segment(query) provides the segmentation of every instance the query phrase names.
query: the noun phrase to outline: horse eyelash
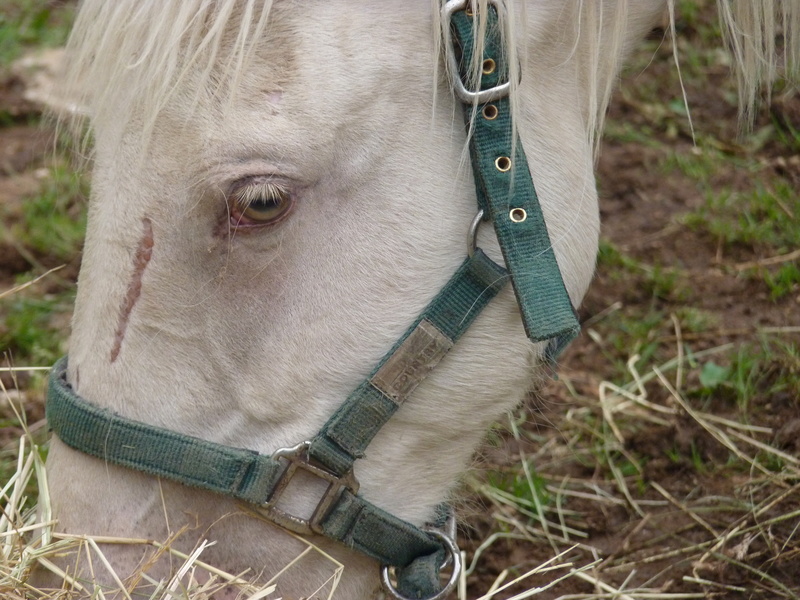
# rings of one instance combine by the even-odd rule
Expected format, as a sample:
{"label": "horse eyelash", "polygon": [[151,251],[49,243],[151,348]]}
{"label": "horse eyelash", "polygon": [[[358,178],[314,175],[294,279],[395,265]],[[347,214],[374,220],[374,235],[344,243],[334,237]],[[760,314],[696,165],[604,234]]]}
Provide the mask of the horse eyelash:
{"label": "horse eyelash", "polygon": [[239,205],[245,208],[258,201],[278,201],[284,199],[290,194],[286,187],[271,181],[264,181],[250,185],[246,185],[239,188],[232,194],[233,200]]}

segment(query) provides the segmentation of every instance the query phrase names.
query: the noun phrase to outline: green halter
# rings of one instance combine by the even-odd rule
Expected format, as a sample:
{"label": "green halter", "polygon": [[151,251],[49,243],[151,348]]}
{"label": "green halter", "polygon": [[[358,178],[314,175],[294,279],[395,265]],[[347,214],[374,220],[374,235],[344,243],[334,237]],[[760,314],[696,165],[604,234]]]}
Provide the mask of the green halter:
{"label": "green halter", "polygon": [[[66,381],[67,358],[61,359],[52,369],[47,400],[47,418],[52,429],[66,445],[109,462],[242,500],[279,526],[304,535],[317,534],[332,538],[379,561],[383,566],[383,581],[393,598],[441,600],[453,589],[460,571],[460,556],[453,540],[436,529],[421,529],[389,514],[358,495],[358,484],[352,472],[354,462],[363,456],[370,441],[450,349],[509,278],[513,285],[527,335],[533,341],[549,341],[547,355],[552,360],[580,329],[554,255],[521,143],[514,140],[502,41],[503,6],[498,0],[491,0],[485,39],[484,72],[478,92],[466,90],[467,66],[473,64],[473,17],[467,14],[468,0],[451,0],[443,5],[444,37],[456,91],[472,129],[470,147],[480,212],[493,223],[506,265],[499,266],[476,248],[402,337],[336,411],[313,439],[267,457],[250,450],[225,446],[127,419],[82,400]],[[302,518],[277,508],[279,498],[298,469],[324,480],[328,486],[311,518]],[[447,560],[453,563],[450,581],[443,588],[438,571]],[[394,568],[396,584],[390,580],[389,568]]]}

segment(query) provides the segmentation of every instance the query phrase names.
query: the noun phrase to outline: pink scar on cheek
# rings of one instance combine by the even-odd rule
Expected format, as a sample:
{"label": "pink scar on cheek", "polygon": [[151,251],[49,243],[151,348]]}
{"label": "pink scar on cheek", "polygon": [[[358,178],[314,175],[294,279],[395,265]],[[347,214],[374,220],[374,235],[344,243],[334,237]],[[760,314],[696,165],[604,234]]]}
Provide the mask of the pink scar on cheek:
{"label": "pink scar on cheek", "polygon": [[126,331],[131,313],[141,293],[143,274],[151,258],[154,244],[152,222],[146,216],[143,220],[143,227],[144,231],[137,248],[133,263],[134,271],[128,286],[126,295],[122,304],[114,344],[110,356],[111,363],[115,362],[119,355]]}

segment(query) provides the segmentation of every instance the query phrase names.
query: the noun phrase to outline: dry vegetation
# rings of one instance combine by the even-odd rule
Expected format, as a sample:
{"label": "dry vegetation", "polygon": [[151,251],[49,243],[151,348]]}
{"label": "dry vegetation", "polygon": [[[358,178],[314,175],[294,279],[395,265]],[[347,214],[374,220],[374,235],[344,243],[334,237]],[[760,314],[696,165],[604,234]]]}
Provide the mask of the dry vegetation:
{"label": "dry vegetation", "polygon": [[[598,276],[582,310],[584,334],[565,355],[558,379],[543,386],[536,399],[491,432],[479,462],[482,470],[466,479],[461,531],[467,568],[458,598],[682,599],[687,598],[800,598],[800,270],[797,265],[800,242],[800,100],[779,83],[772,111],[762,111],[750,136],[737,139],[735,95],[717,39],[711,2],[680,2],[680,53],[697,135],[691,138],[668,43],[655,31],[629,70],[611,113],[599,174],[604,230]],[[34,564],[53,570],[56,555],[76,548],[95,571],[109,568],[101,552],[103,543],[137,543],[151,547],[152,557],[171,552],[179,566],[171,580],[161,582],[153,598],[210,598],[216,589],[235,583],[244,599],[275,598],[272,584],[249,586],[246,575],[220,573],[203,563],[203,546],[187,556],[174,551],[169,540],[104,540],[51,534],[43,458],[47,448],[42,406],[42,372],[65,348],[65,326],[73,298],[87,188],[61,157],[49,168],[47,145],[33,134],[39,126],[38,112],[21,98],[21,82],[7,67],[25,45],[39,45],[69,18],[69,3],[0,1],[6,19],[19,18],[17,45],[0,61],[0,210],[4,225],[0,242],[0,349],[4,354],[0,398],[2,513],[0,517],[0,598],[68,598],[83,585],[65,574],[63,591],[26,589],[26,574]],[[331,584],[318,595],[328,597],[342,566],[331,562]],[[133,581],[118,581],[120,590],[129,589]]]}

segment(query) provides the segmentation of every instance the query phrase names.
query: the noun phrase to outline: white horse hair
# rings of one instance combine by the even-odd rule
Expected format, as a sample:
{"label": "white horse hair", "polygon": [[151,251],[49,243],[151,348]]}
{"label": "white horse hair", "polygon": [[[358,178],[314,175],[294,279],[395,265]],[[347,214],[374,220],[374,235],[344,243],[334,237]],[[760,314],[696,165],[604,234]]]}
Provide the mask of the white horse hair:
{"label": "white horse hair", "polygon": [[[83,2],[69,42],[70,54],[63,86],[92,116],[92,125],[102,127],[105,120],[117,123],[131,113],[129,103],[136,99],[149,127],[192,69],[200,69],[203,76],[194,80],[195,101],[210,89],[230,100],[238,88],[238,80],[247,70],[257,44],[262,41],[273,0],[192,0],[180,3],[137,2]],[[739,82],[741,112],[750,119],[763,91],[768,95],[781,63],[790,73],[800,65],[800,6],[795,2],[776,0],[736,0],[732,2],[717,0],[724,38],[734,57],[734,66]],[[581,46],[586,55],[585,73],[589,104],[586,130],[591,137],[601,128],[616,76],[628,49],[623,47],[629,16],[628,0],[609,2],[575,1],[576,31],[567,33],[576,49]],[[433,29],[432,84],[435,95],[440,53],[439,2],[432,0]],[[525,19],[526,5],[508,4],[512,33],[517,22]],[[784,34],[783,57],[776,52],[775,42],[777,30]],[[524,38],[512,34],[518,44],[509,44],[508,49],[514,59]],[[674,0],[666,1],[673,36],[675,12]],[[509,60],[512,69],[518,68],[518,60]]]}
{"label": "white horse hair", "polygon": [[[71,98],[88,109],[94,160],[89,222],[70,345],[69,381],[86,400],[128,417],[212,441],[268,454],[311,437],[430,301],[464,257],[465,235],[476,209],[462,119],[443,72],[438,2],[285,2],[281,0],[83,0],[69,46],[70,73],[64,86]],[[593,274],[599,226],[593,171],[594,146],[617,74],[627,54],[673,4],[672,0],[507,1],[511,28],[506,45],[512,72],[514,121],[528,157],[558,262],[574,306],[580,303]],[[450,494],[488,427],[522,399],[535,378],[542,348],[526,340],[512,292],[506,288],[378,436],[355,468],[363,496],[390,512],[420,526]],[[53,515],[64,532],[162,540],[187,527],[174,544],[187,550],[206,539],[214,540],[202,559],[234,574],[247,570],[268,580],[304,548],[304,543],[248,513],[231,500],[120,468],[71,450],[54,437],[48,460]],[[760,90],[775,79],[779,62],[800,65],[800,1],[719,0],[722,24],[737,64],[745,115],[752,115]],[[313,541],[346,566],[336,597],[358,600],[377,597],[378,569],[371,561],[326,540]],[[278,593],[285,599],[313,595],[330,577],[330,562],[314,553],[280,576]],[[291,216],[272,226],[244,228],[235,197],[270,193],[288,197],[294,205]],[[116,572],[127,577],[145,558],[136,546],[108,545],[103,547]],[[303,512],[313,505],[310,481],[292,491],[293,510]],[[497,257],[496,242],[484,227],[479,245]],[[167,577],[171,565],[163,559],[150,569],[151,577]],[[774,38],[782,26],[787,52],[776,56]],[[113,584],[112,576],[97,574],[98,584]]]}

